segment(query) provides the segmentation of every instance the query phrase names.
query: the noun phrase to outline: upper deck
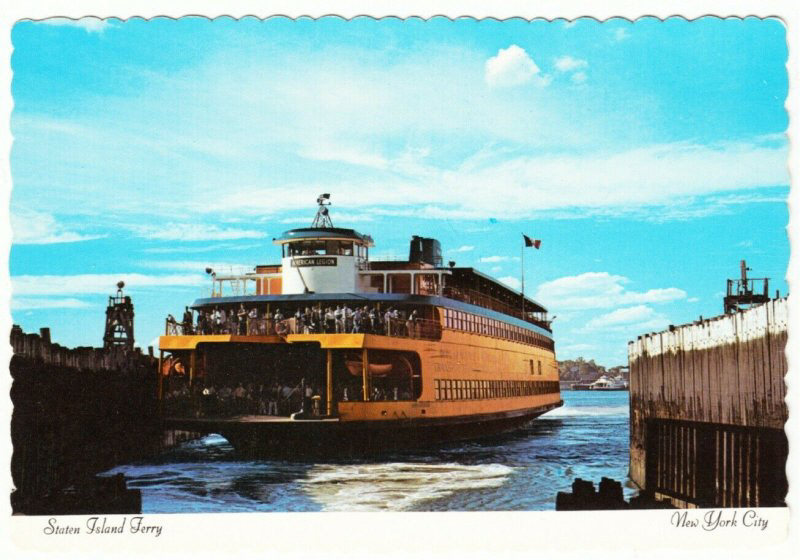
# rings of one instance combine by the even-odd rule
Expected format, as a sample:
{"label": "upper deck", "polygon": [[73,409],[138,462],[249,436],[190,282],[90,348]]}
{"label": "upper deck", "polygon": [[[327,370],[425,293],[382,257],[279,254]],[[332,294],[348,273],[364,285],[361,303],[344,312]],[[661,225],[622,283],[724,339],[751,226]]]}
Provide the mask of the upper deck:
{"label": "upper deck", "polygon": [[351,229],[333,227],[327,212],[327,199],[324,194],[318,201],[320,205],[312,227],[290,229],[272,241],[281,248],[281,264],[255,266],[252,271],[241,274],[220,275],[207,268],[213,283],[210,297],[196,300],[192,305],[193,309],[260,304],[289,304],[293,307],[303,304],[323,303],[402,304],[430,305],[476,314],[534,330],[549,337],[551,332],[547,311],[542,305],[472,267],[442,266],[441,249],[438,240],[412,236],[408,260],[391,260],[369,261],[369,249],[375,245],[371,237]]}

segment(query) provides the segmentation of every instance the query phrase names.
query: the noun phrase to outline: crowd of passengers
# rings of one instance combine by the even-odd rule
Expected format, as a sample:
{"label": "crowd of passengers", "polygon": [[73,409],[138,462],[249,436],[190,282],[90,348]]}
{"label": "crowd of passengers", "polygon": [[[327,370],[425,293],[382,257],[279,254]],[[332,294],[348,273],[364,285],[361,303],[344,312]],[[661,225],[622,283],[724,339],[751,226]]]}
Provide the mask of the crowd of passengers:
{"label": "crowd of passengers", "polygon": [[192,312],[187,306],[180,324],[172,315],[167,316],[168,330],[172,329],[174,333],[207,335],[216,334],[254,335],[283,334],[348,333],[382,334],[389,336],[403,336],[416,337],[421,335],[422,322],[416,309],[409,311],[390,307],[384,311],[378,306],[350,307],[346,304],[324,307],[320,303],[311,307],[299,308],[287,317],[278,309],[272,314],[265,311],[261,313],[255,306],[247,310],[243,303],[236,309],[217,306],[212,310],[198,310],[195,323]]}
{"label": "crowd of passengers", "polygon": [[[243,382],[222,384],[196,384],[192,387],[184,381],[177,383],[177,387],[164,393],[164,403],[168,410],[199,417],[210,416],[259,415],[306,417],[321,416],[325,414],[322,393],[319,387],[302,379],[294,385],[273,379],[271,383],[263,384],[247,383]],[[411,400],[411,393],[397,387],[385,388],[373,386],[370,393],[370,401]],[[363,390],[360,384],[354,383],[339,389],[338,395],[340,401],[363,401]]]}

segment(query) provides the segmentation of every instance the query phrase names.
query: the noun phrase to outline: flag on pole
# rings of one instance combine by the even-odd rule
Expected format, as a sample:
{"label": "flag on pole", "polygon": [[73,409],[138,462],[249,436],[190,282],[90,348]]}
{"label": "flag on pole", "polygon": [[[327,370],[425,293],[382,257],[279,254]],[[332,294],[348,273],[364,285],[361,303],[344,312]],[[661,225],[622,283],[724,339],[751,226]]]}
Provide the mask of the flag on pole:
{"label": "flag on pole", "polygon": [[537,239],[533,239],[524,234],[523,235],[524,240],[525,244],[525,247],[533,247],[538,250],[541,244],[541,240]]}

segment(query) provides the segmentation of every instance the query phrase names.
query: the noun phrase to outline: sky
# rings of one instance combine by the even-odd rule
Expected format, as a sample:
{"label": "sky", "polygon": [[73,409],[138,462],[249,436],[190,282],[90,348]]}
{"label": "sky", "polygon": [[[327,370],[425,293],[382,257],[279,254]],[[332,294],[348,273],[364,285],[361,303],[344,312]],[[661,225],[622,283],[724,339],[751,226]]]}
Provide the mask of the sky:
{"label": "sky", "polygon": [[787,293],[788,238],[787,50],[784,24],[774,19],[669,19],[548,21],[445,19],[273,19],[46,20],[13,26],[11,247],[12,319],[30,333],[49,326],[53,340],[67,346],[102,345],[105,305],[120,279],[134,300],[137,346],[156,345],[167,313],[178,316],[186,305],[211,291],[204,269],[235,270],[280,261],[272,239],[288,228],[311,225],[318,193],[331,192],[333,225],[354,228],[376,239],[372,257],[406,258],[411,234],[439,238],[446,260],[478,269],[519,290],[522,233],[542,241],[541,248],[524,251],[525,292],[551,311],[558,359],[584,357],[610,367],[627,363],[627,342],[642,334],[721,313],[725,279],[738,277],[741,258],[783,295]]}

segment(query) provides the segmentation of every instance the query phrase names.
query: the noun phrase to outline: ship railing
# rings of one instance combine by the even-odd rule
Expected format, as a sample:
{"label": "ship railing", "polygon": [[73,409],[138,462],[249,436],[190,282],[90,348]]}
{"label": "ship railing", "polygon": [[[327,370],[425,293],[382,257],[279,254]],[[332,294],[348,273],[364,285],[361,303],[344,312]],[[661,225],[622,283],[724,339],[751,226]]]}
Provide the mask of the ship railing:
{"label": "ship railing", "polygon": [[448,286],[443,289],[443,296],[455,300],[500,312],[505,314],[549,329],[549,322],[545,313],[532,311],[522,311],[521,302],[519,306],[513,306],[486,294],[473,289]]}
{"label": "ship railing", "polygon": [[354,333],[372,334],[402,338],[415,338],[431,340],[440,340],[442,328],[439,321],[424,319],[391,319],[373,325],[368,322],[356,326],[352,321],[339,323],[329,327],[323,322],[317,329],[292,317],[288,319],[248,318],[242,321],[228,319],[222,322],[202,323],[198,326],[178,323],[169,319],[166,320],[165,334],[169,336],[222,334],[248,336],[286,336],[292,334],[331,334]]}

